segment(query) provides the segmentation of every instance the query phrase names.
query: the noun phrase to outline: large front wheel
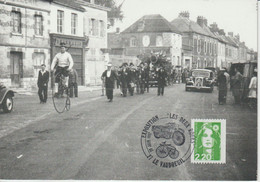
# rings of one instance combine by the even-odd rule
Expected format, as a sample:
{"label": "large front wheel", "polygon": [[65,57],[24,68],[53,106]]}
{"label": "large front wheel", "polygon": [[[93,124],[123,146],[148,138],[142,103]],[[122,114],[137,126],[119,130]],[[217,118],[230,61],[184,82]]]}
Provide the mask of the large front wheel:
{"label": "large front wheel", "polygon": [[13,107],[13,100],[12,96],[8,94],[4,100],[3,105],[3,111],[6,113],[10,113],[12,111]]}
{"label": "large front wheel", "polygon": [[[70,108],[70,102],[68,94],[68,88],[66,86],[64,81],[65,77],[62,75],[57,75],[55,76],[54,77],[54,85],[52,87],[52,96],[53,104],[55,109],[58,113],[62,113],[66,110],[68,111]],[[57,82],[59,83],[56,83]]]}
{"label": "large front wheel", "polygon": [[158,148],[157,146],[156,152],[157,156],[161,158],[164,158],[168,156],[168,151],[166,146],[159,146]]}

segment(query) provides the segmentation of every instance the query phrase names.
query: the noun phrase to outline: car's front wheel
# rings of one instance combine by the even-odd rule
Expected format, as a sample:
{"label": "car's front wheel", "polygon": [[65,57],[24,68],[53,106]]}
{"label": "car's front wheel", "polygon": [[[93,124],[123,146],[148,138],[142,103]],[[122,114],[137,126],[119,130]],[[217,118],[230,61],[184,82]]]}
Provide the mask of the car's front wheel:
{"label": "car's front wheel", "polygon": [[12,111],[13,107],[13,100],[12,96],[8,94],[5,98],[2,104],[3,106],[3,111],[6,113],[10,113]]}

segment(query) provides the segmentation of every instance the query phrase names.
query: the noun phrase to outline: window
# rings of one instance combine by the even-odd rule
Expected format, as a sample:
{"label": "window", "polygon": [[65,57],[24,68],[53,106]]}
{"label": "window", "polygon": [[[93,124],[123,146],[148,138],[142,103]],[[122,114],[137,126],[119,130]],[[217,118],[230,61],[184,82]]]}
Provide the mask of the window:
{"label": "window", "polygon": [[196,37],[193,41],[194,45],[194,53],[197,49],[198,52],[197,47],[197,42],[198,44]]}
{"label": "window", "polygon": [[213,44],[209,43],[209,52],[211,55],[212,51],[212,45]]}
{"label": "window", "polygon": [[201,51],[201,39],[198,39],[198,45],[197,50],[199,54]]}
{"label": "window", "polygon": [[208,52],[207,51],[207,42],[205,40],[204,45],[204,53]]}
{"label": "window", "polygon": [[21,33],[21,12],[16,11],[12,11],[12,16],[13,30],[14,33]]}
{"label": "window", "polygon": [[57,32],[59,33],[63,33],[64,29],[64,11],[58,10],[57,13]]}
{"label": "window", "polygon": [[99,22],[100,21],[96,20],[94,22],[94,34],[95,36],[99,36],[99,31],[100,33],[99,26]]}
{"label": "window", "polygon": [[93,28],[94,24],[94,19],[89,19],[89,35],[93,35],[94,27]]}
{"label": "window", "polygon": [[77,33],[77,27],[78,15],[74,13],[72,13],[71,16],[71,34],[76,35]]}
{"label": "window", "polygon": [[162,36],[157,36],[156,39],[156,46],[163,46],[162,40]]}
{"label": "window", "polygon": [[89,20],[89,35],[98,36],[99,34],[99,21],[92,18],[92,19]]}
{"label": "window", "polygon": [[36,15],[34,16],[35,22],[35,35],[39,35],[42,36],[43,34],[43,17],[40,15]]}
{"label": "window", "polygon": [[104,21],[100,20],[100,24],[99,22],[100,26],[100,36],[103,37],[105,36],[105,26]]}
{"label": "window", "polygon": [[137,45],[137,41],[135,37],[131,37],[130,40],[130,47],[136,47]]}

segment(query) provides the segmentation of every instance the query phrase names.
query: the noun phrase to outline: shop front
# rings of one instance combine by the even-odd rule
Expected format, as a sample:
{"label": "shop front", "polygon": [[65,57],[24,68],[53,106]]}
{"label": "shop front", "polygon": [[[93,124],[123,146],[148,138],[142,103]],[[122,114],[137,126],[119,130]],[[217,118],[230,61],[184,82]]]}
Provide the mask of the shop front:
{"label": "shop front", "polygon": [[60,52],[60,43],[62,42],[66,44],[67,50],[71,55],[73,59],[74,63],[74,64],[73,68],[76,69],[76,70],[78,74],[78,85],[84,85],[85,81],[85,66],[84,59],[85,46],[87,41],[86,37],[80,37],[72,36],[57,34],[50,34],[51,44],[51,63],[56,54]]}

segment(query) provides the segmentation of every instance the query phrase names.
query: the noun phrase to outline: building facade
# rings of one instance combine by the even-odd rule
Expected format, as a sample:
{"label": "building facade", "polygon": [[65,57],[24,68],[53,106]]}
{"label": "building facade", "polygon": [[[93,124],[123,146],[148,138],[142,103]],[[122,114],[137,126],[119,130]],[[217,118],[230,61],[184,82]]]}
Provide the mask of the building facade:
{"label": "building facade", "polygon": [[207,20],[200,16],[197,19],[197,23],[189,19],[189,12],[181,12],[178,17],[171,22],[172,26],[178,27],[179,31],[181,31],[182,35],[183,59],[184,64],[183,66],[187,68],[199,68],[212,67],[216,66],[217,58],[217,45],[218,41],[214,34],[211,32],[207,26]]}
{"label": "building facade", "polygon": [[50,58],[49,54],[50,48],[50,41],[49,37],[50,25],[50,2],[42,0],[0,0],[0,53],[1,57],[0,62],[0,82],[3,82],[7,86],[12,87],[35,88],[37,87],[37,79],[41,64],[46,64],[49,68]]}
{"label": "building facade", "polygon": [[60,43],[62,42],[66,44],[67,50],[72,56],[74,63],[74,67],[78,74],[78,85],[85,85],[85,43],[87,39],[84,35],[83,27],[84,19],[84,15],[85,9],[75,2],[73,3],[68,0],[54,0],[51,4],[51,10],[50,15],[51,19],[50,38],[50,43],[51,49],[50,54],[51,58],[51,62],[56,54],[60,51]]}
{"label": "building facade", "polygon": [[100,78],[103,72],[106,68],[106,65],[109,60],[109,56],[107,48],[107,13],[110,9],[101,5],[97,4],[94,0],[84,1],[86,0],[78,0],[77,2],[85,9],[84,16],[84,21],[83,25],[84,35],[88,37],[88,43],[85,49],[84,56],[85,54],[85,85],[101,85],[101,80]]}
{"label": "building facade", "polygon": [[145,55],[150,55],[150,53],[160,53],[164,54],[173,65],[181,65],[182,40],[181,34],[177,29],[173,29],[168,21],[160,15],[156,14],[157,15],[146,15],[141,18],[121,33],[122,39],[122,46],[125,50],[125,56],[139,57]]}

